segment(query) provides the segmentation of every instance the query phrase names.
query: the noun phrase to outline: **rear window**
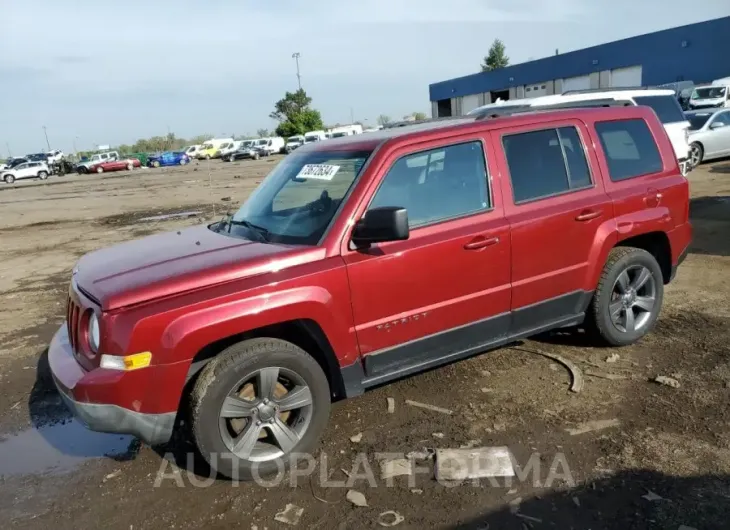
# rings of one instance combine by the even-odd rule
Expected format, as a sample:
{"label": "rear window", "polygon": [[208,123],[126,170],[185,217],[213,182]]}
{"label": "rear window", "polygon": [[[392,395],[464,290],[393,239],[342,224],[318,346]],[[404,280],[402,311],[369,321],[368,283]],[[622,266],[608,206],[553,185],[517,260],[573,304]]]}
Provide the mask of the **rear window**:
{"label": "rear window", "polygon": [[649,106],[654,110],[663,124],[682,122],[686,120],[681,108],[675,97],[669,95],[664,96],[639,96],[633,98],[637,105]]}
{"label": "rear window", "polygon": [[661,157],[653,136],[645,121],[641,119],[631,119],[606,122],[597,122],[595,126],[599,136],[605,154],[611,180],[619,181],[639,176],[658,172],[663,169]]}

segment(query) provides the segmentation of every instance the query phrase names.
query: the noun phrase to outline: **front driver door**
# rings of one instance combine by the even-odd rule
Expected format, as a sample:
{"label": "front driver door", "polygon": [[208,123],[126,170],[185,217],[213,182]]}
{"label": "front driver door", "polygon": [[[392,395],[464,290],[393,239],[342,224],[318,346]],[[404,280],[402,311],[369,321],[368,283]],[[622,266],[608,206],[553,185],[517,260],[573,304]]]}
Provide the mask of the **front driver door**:
{"label": "front driver door", "polygon": [[401,149],[392,155],[384,167],[389,167],[368,207],[399,206],[408,209],[410,233],[409,240],[376,244],[367,249],[346,249],[343,256],[347,266],[356,332],[365,367],[367,385],[373,384],[479,351],[480,347],[504,337],[509,326],[510,292],[510,237],[498,187],[489,179],[486,167],[483,137],[473,133],[462,137],[436,140]]}

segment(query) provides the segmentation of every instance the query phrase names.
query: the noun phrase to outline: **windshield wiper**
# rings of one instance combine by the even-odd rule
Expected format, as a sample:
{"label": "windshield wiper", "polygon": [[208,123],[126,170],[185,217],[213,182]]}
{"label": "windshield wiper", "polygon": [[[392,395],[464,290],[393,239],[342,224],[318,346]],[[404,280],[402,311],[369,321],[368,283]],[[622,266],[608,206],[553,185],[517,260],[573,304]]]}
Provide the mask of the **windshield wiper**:
{"label": "windshield wiper", "polygon": [[265,228],[261,226],[254,224],[249,221],[245,220],[234,220],[232,216],[224,222],[228,224],[228,230],[229,234],[232,226],[243,226],[253,232],[257,233],[260,237],[261,241],[265,242],[269,242],[269,231]]}

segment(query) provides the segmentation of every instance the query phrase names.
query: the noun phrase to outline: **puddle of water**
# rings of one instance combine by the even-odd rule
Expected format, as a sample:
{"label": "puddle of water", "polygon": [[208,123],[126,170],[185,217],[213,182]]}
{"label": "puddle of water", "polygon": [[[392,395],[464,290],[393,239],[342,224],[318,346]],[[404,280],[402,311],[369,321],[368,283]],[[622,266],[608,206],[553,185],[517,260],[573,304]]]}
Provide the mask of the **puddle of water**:
{"label": "puddle of water", "polygon": [[136,455],[139,445],[134,436],[100,433],[90,431],[74,419],[64,422],[25,430],[0,440],[0,478],[21,475],[34,475],[52,473],[67,473],[91,459],[108,457],[118,460],[129,460]]}

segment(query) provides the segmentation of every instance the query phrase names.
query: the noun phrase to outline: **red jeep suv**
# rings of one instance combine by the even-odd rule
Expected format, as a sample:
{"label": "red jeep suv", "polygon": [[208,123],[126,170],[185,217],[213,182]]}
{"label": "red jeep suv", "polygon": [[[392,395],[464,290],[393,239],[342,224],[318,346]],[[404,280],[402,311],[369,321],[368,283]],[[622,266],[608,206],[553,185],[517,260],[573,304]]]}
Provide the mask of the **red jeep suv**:
{"label": "red jeep suv", "polygon": [[274,471],[292,454],[310,451],[325,428],[332,400],[355,396],[370,387],[488,350],[546,330],[584,324],[611,346],[635,343],[655,325],[662,305],[664,285],[671,281],[690,244],[689,183],[681,174],[665,130],[651,108],[634,106],[549,110],[440,120],[305,145],[281,161],[233,216],[216,223],[152,236],[89,253],[73,269],[66,322],[53,339],[48,353],[54,379],[66,403],[91,430],[134,434],[151,445],[168,441],[178,418],[185,413],[197,448],[216,471],[228,476],[249,477]]}

